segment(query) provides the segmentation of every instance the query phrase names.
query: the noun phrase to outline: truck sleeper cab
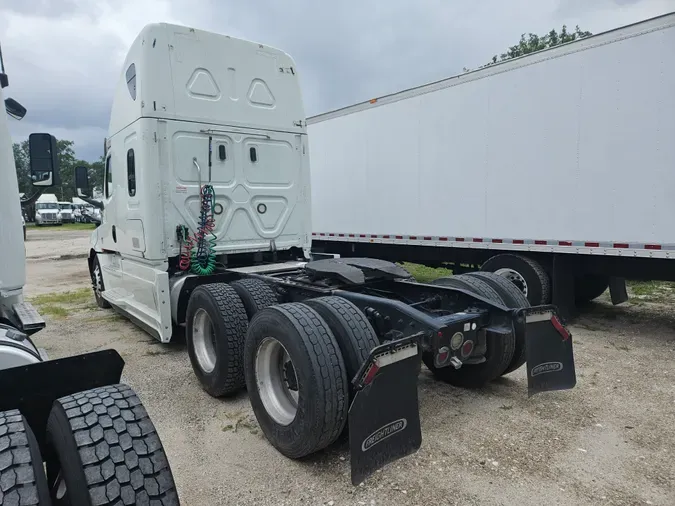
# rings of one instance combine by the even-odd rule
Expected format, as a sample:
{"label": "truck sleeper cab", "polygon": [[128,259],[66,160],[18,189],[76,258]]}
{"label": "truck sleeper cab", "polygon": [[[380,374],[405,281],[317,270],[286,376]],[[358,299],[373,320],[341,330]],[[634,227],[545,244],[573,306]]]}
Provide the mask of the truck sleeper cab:
{"label": "truck sleeper cab", "polygon": [[[401,266],[373,259],[310,258],[311,232],[308,144],[297,70],[289,55],[264,45],[175,25],[147,25],[131,46],[113,102],[106,154],[101,224],[92,235],[89,265],[97,304],[119,311],[164,343],[184,327],[192,367],[204,391],[215,397],[229,396],[247,387],[254,413],[267,439],[285,456],[299,458],[329,446],[349,426],[353,484],[387,463],[415,451],[421,442],[416,382],[421,360],[443,381],[466,387],[480,386],[527,363],[529,393],[574,387],[575,378],[571,338],[551,306],[533,308],[499,276],[458,276],[427,284],[415,283]],[[88,187],[86,167],[75,170],[78,192]]]}

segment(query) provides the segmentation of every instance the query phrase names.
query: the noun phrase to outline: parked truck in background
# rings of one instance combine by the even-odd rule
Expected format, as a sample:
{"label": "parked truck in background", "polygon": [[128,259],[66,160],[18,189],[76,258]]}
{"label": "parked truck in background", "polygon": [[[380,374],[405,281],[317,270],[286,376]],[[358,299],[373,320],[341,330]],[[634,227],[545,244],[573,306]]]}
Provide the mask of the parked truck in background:
{"label": "parked truck in background", "polygon": [[609,286],[615,304],[627,299],[624,279],[675,281],[675,201],[670,190],[675,184],[675,14],[669,14],[460,75],[308,118],[311,146],[313,242],[315,251],[451,267],[455,273],[478,270],[496,273],[512,281],[534,305],[552,303],[573,315],[575,306],[601,295]]}
{"label": "parked truck in background", "polygon": [[62,225],[63,221],[62,220],[60,207],[56,195],[52,194],[41,194],[35,203],[35,222],[36,226],[51,225]]}
{"label": "parked truck in background", "polygon": [[184,331],[192,368],[203,389],[213,397],[232,396],[246,387],[257,421],[268,441],[289,458],[300,458],[329,446],[348,427],[354,485],[383,465],[416,451],[421,443],[417,382],[421,358],[438,379],[458,386],[477,387],[527,365],[529,393],[575,386],[572,340],[551,306],[533,307],[507,280],[495,275],[446,277],[431,284],[416,283],[405,270],[391,263],[368,258],[311,258],[311,194],[308,138],[297,67],[290,56],[276,48],[227,36],[169,24],[147,25],[130,46],[114,96],[105,153],[104,196],[99,201],[88,195],[88,168],[76,167],[77,196],[102,209],[101,225],[92,233],[88,264],[98,306],[112,307],[164,343]]}
{"label": "parked truck in background", "polygon": [[[9,85],[0,50],[0,102],[7,112],[0,115],[0,248],[3,253],[0,265],[0,506],[27,505],[39,506],[60,505],[81,506],[122,504],[161,504],[165,506],[177,506],[179,502],[170,466],[155,427],[138,397],[129,386],[120,383],[124,362],[116,350],[104,350],[50,361],[44,350],[37,348],[31,337],[45,327],[45,321],[32,305],[24,299],[23,289],[26,281],[25,250],[21,228],[21,203],[33,201],[40,191],[53,186],[58,179],[59,169],[55,137],[49,134],[35,133],[28,137],[31,181],[37,194],[20,199],[7,114],[21,120],[27,111],[14,99],[4,97],[4,91]],[[47,210],[58,210],[55,195],[37,202],[39,219],[47,221]]]}

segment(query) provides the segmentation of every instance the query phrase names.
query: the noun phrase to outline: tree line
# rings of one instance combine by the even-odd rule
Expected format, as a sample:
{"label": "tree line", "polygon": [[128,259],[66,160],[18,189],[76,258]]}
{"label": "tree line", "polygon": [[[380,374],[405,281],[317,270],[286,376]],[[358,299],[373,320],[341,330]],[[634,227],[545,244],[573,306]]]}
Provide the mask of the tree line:
{"label": "tree line", "polygon": [[[103,156],[95,162],[90,162],[76,158],[74,148],[74,141],[61,139],[56,141],[59,163],[60,183],[46,190],[45,193],[55,194],[60,201],[70,202],[72,198],[77,196],[74,184],[75,167],[80,166],[88,167],[90,185],[97,191],[101,191],[103,187],[104,169],[104,160]],[[13,152],[15,161],[19,190],[27,195],[31,195],[35,190],[31,183],[28,139],[19,143],[13,143]]]}

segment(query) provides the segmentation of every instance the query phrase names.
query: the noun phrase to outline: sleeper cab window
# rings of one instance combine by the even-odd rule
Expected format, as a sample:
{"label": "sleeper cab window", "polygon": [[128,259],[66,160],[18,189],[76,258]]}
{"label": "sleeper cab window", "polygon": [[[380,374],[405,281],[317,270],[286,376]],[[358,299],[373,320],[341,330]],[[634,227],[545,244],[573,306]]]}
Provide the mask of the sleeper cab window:
{"label": "sleeper cab window", "polygon": [[128,68],[126,72],[126,80],[128,88],[131,97],[135,102],[136,98],[136,72],[134,62]]}
{"label": "sleeper cab window", "polygon": [[136,186],[135,163],[135,155],[133,149],[129,149],[127,153],[127,175],[128,189],[128,193],[130,197],[134,197],[136,193]]}

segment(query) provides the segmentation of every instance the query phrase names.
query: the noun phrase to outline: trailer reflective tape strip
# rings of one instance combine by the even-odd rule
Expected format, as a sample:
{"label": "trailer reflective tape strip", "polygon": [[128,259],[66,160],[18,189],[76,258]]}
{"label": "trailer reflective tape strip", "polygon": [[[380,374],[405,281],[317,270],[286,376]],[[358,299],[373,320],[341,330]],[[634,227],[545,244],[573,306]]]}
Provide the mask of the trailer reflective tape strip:
{"label": "trailer reflective tape strip", "polygon": [[446,247],[479,248],[487,249],[492,248],[545,252],[555,252],[589,254],[598,254],[612,256],[632,255],[637,257],[652,258],[675,258],[675,244],[639,243],[631,243],[604,241],[585,241],[530,239],[518,239],[474,237],[426,236],[391,234],[321,233],[313,232],[312,236],[321,238],[325,240],[339,240],[350,238],[356,242],[360,239],[370,243],[383,242],[390,244],[402,243],[412,245],[416,242],[425,244],[434,243]]}

